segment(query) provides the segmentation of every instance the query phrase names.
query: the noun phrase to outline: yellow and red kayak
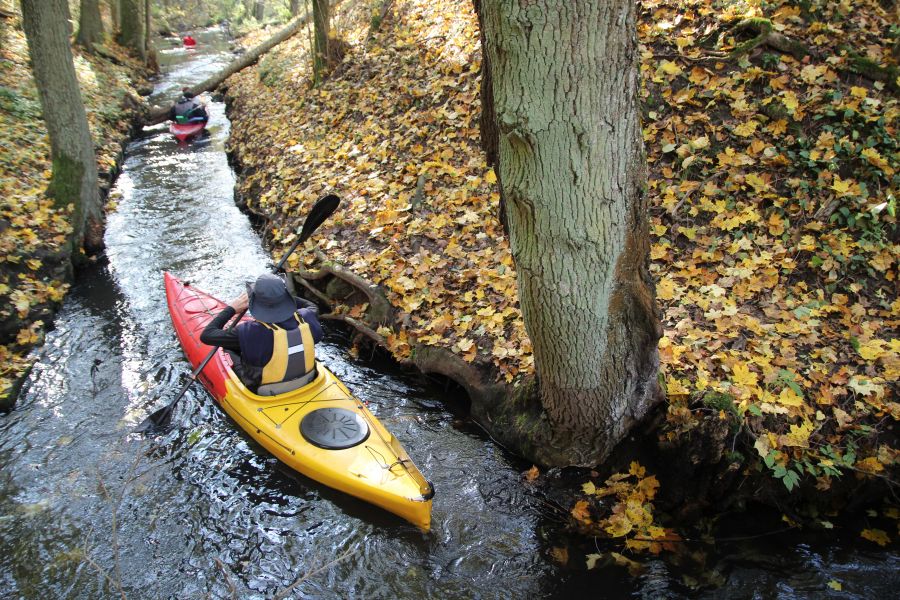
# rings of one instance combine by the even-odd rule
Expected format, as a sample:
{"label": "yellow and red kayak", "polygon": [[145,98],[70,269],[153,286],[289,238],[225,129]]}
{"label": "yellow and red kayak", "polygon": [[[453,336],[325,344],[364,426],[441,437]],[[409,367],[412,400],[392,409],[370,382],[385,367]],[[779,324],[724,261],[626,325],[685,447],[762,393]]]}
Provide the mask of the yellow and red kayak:
{"label": "yellow and red kayak", "polygon": [[[314,480],[380,507],[405,519],[427,532],[430,526],[433,487],[422,475],[396,439],[346,387],[317,360],[317,375],[313,381],[301,388],[275,396],[260,396],[249,391],[231,369],[233,362],[226,351],[219,349],[198,377],[228,415],[253,438],[289,467]],[[200,335],[206,325],[226,305],[222,301],[181,281],[168,273],[164,273],[167,302],[178,338],[191,364],[196,368],[213,348],[200,342]]]}

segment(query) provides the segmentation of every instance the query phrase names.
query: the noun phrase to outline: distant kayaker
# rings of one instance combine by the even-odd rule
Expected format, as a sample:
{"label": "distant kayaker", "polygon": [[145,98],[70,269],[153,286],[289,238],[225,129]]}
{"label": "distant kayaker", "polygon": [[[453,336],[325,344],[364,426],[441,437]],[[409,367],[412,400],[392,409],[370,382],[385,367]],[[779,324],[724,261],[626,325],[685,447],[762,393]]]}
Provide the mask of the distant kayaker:
{"label": "distant kayaker", "polygon": [[192,47],[196,45],[196,42],[194,38],[188,34],[188,35],[184,36],[183,40],[183,44],[188,47]]}
{"label": "distant kayaker", "polygon": [[[312,381],[316,376],[314,344],[322,339],[323,333],[318,318],[318,309],[314,303],[290,295],[281,277],[271,274],[264,274],[258,277],[249,294],[245,293],[233,300],[209,322],[199,338],[204,344],[221,347],[239,355],[235,357],[235,372],[252,392],[262,395],[274,395],[296,389]],[[223,329],[236,313],[247,309],[255,320],[241,323],[235,328],[227,330]]]}
{"label": "distant kayaker", "polygon": [[182,89],[182,95],[173,106],[170,112],[170,120],[180,123],[188,123],[208,120],[208,114],[204,105],[190,92],[188,88]]}

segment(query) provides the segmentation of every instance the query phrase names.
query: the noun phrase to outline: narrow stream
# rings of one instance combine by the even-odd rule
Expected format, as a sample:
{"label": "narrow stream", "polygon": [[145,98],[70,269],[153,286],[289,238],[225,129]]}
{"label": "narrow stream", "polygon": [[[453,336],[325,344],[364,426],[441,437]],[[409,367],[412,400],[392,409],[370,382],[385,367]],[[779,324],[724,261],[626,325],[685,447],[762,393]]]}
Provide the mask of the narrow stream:
{"label": "narrow stream", "polygon": [[[0,598],[271,598],[316,569],[285,598],[379,598],[680,597],[690,593],[679,574],[662,561],[651,561],[646,575],[634,579],[618,566],[583,574],[559,569],[551,560],[547,533],[557,527],[553,513],[520,475],[530,465],[520,464],[449,411],[463,400],[348,356],[346,341],[333,331],[318,349],[319,357],[395,433],[436,488],[432,531],[426,535],[392,515],[290,472],[239,430],[198,385],[179,404],[171,431],[148,439],[130,432],[147,413],[171,400],[190,370],[175,339],[165,302],[161,273],[164,269],[226,299],[263,270],[268,258],[248,221],[233,204],[234,177],[223,151],[230,129],[221,103],[210,102],[209,138],[180,147],[162,125],[148,130],[128,147],[126,163],[113,191],[119,205],[108,221],[106,259],[83,272],[64,304],[14,412],[0,418]],[[781,537],[739,547],[719,561],[727,578],[723,587],[699,595],[712,598],[826,597],[831,591],[824,583],[835,578],[845,582],[846,597],[888,597],[899,582],[897,558]],[[181,87],[204,79],[231,59],[223,33],[214,29],[197,34],[198,50],[190,52],[174,44],[159,54],[166,74],[154,93],[159,102],[172,99]]]}

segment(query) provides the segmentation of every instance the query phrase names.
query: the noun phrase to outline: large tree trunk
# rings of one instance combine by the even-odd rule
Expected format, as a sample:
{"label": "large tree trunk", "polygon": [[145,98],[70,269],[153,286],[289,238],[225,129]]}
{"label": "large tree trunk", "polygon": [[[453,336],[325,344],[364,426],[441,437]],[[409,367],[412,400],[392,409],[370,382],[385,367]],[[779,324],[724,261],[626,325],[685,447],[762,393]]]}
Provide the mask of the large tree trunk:
{"label": "large tree trunk", "polygon": [[554,462],[585,466],[600,463],[657,400],[658,340],[661,334],[655,304],[655,290],[649,272],[649,240],[646,196],[643,191],[646,175],[639,115],[638,54],[634,0],[572,0],[493,0],[481,6],[499,131],[499,168],[507,205],[511,247],[516,261],[520,302],[526,327],[533,344],[541,401],[553,434]]}
{"label": "large tree trunk", "polygon": [[330,28],[330,13],[329,0],[312,0],[313,19],[314,27],[313,53],[313,86],[317,85],[323,80],[328,63],[329,52],[328,41],[328,36]]}
{"label": "large tree trunk", "polygon": [[59,208],[74,205],[72,220],[75,249],[83,246],[91,252],[102,248],[102,233],[103,225],[95,154],[70,48],[66,23],[65,0],[22,0],[23,26],[28,42],[32,67],[51,144],[52,176],[47,192]]}
{"label": "large tree trunk", "polygon": [[80,0],[80,10],[79,27],[76,42],[89,51],[93,51],[93,44],[98,43],[103,41],[103,27],[99,4],[99,0]]}
{"label": "large tree trunk", "polygon": [[[485,153],[488,166],[493,168],[499,180],[501,173],[499,166],[499,130],[493,100],[493,87],[490,58],[486,48],[483,19],[481,5],[481,0],[473,0],[473,6],[479,21],[480,37],[482,52],[480,97],[482,109],[479,121],[481,144],[482,148]],[[498,216],[505,233],[509,236],[505,206],[506,202],[501,182],[500,187],[501,191],[498,209]]]}
{"label": "large tree trunk", "polygon": [[120,8],[120,28],[118,42],[122,45],[132,50],[142,61],[146,59],[144,36],[144,24],[142,16],[142,0],[119,0]]}
{"label": "large tree trunk", "polygon": [[110,12],[112,21],[112,28],[114,32],[120,28],[121,22],[121,9],[120,0],[108,0],[108,4],[110,8]]}

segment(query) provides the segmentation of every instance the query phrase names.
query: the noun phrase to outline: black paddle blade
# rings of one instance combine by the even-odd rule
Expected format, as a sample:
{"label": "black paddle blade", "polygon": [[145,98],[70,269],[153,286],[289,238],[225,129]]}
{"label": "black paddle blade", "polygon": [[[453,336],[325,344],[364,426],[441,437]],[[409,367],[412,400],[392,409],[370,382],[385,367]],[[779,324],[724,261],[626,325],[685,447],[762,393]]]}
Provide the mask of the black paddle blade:
{"label": "black paddle blade", "polygon": [[334,194],[328,194],[318,199],[311,209],[303,225],[299,238],[301,243],[307,240],[311,235],[337,208],[340,202],[338,196]]}
{"label": "black paddle blade", "polygon": [[174,405],[170,404],[156,411],[150,415],[133,430],[137,433],[145,433],[154,430],[164,428],[169,425]]}

